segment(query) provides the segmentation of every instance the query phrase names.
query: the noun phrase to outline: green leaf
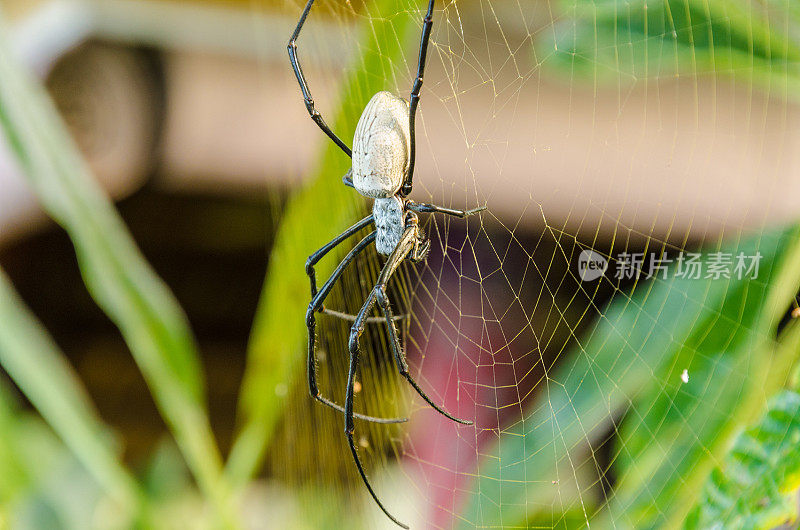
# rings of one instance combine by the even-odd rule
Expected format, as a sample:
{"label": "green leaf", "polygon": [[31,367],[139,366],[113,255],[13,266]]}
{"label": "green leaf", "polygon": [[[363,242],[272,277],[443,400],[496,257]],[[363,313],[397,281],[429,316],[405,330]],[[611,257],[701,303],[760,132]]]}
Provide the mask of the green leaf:
{"label": "green leaf", "polygon": [[[0,381],[0,487],[0,527],[22,530],[44,528],[89,528],[96,517],[99,509],[104,509],[104,522],[108,528],[129,528],[134,524],[131,515],[145,516],[141,513],[133,514],[120,504],[119,496],[99,481],[96,473],[91,474],[85,464],[80,462],[74,451],[69,451],[39,416],[21,405],[3,377]],[[140,527],[145,528],[147,523],[139,518]]]}
{"label": "green leaf", "polygon": [[784,391],[771,400],[768,412],[756,426],[741,434],[721,465],[714,468],[687,523],[687,528],[732,528],[769,529],[798,519],[796,492],[800,484],[800,401],[800,395],[792,391]]}
{"label": "green leaf", "polygon": [[[462,518],[464,525],[521,525],[543,511],[568,511],[582,506],[588,520],[595,502],[590,493],[595,481],[585,481],[574,471],[586,465],[597,466],[593,455],[615,418],[626,408],[641,401],[646,406],[650,401],[640,399],[654,388],[661,388],[673,381],[679,382],[683,366],[675,364],[676,357],[694,335],[718,318],[723,306],[761,314],[758,322],[770,322],[784,298],[788,301],[795,291],[780,282],[781,292],[768,299],[746,296],[750,285],[759,285],[755,280],[739,282],[677,277],[672,273],[670,279],[640,283],[630,295],[615,299],[580,344],[554,373],[549,374],[538,397],[527,410],[523,421],[502,431],[498,443],[487,449],[473,481]],[[719,250],[730,254],[761,252],[761,290],[765,289],[764,278],[780,277],[772,269],[784,256],[797,254],[798,229],[793,227],[749,239]],[[561,497],[561,491],[581,491],[577,496]],[[727,319],[726,325],[730,327],[735,320]],[[800,256],[794,261],[800,268]]]}
{"label": "green leaf", "polygon": [[[365,202],[352,189],[344,186],[341,179],[350,167],[350,159],[329,140],[314,176],[304,188],[293,196],[287,206],[274,244],[248,351],[248,361],[239,408],[242,425],[230,455],[228,471],[239,486],[256,471],[284,406],[285,393],[275,389],[291,387],[304,364],[304,344],[306,340],[305,312],[310,300],[309,282],[304,269],[307,257],[350,225],[364,212]],[[341,109],[333,123],[333,130],[346,141],[352,138],[360,115],[369,100],[376,92],[390,88],[397,64],[402,64],[408,35],[419,34],[419,6],[404,0],[380,0],[367,5],[369,24],[365,24],[359,46],[361,55],[340,90]],[[317,276],[322,279],[333,270],[335,259],[333,255],[317,267]],[[298,96],[297,104],[302,106],[302,99]]]}
{"label": "green leaf", "polygon": [[795,98],[800,87],[800,27],[787,8],[756,9],[752,3],[735,0],[708,2],[697,0],[638,0],[630,2],[619,0],[592,2],[573,0],[565,3],[566,12],[573,16],[556,24],[554,30],[537,43],[537,54],[547,58],[545,64],[549,67],[593,81],[630,83],[645,79],[667,79],[677,76],[726,75],[746,83],[754,83],[771,92]]}
{"label": "green leaf", "polygon": [[50,337],[27,309],[14,291],[5,275],[0,271],[0,340],[0,363],[52,428],[95,478],[121,506],[123,510],[138,510],[142,495],[133,477],[127,472],[110,443],[112,436],[108,429],[101,421],[76,375]]}
{"label": "green leaf", "polygon": [[68,233],[75,248],[82,275],[90,294],[121,331],[154,396],[161,413],[174,435],[201,488],[216,507],[220,517],[226,520],[233,518],[228,502],[229,492],[223,476],[221,459],[209,423],[204,398],[203,381],[198,353],[185,316],[170,292],[145,261],[112,204],[93,179],[42,87],[31,79],[12,57],[3,30],[0,26],[0,125],[28,181],[45,209]]}
{"label": "green leaf", "polygon": [[[24,438],[25,427],[21,425],[22,421],[19,406],[7,385],[7,381],[4,377],[0,382],[0,430],[3,434],[0,438],[0,499],[0,517],[6,518],[8,507],[17,497],[22,496],[35,479],[35,472],[30,469],[30,462],[20,457],[20,446],[26,447],[31,444],[21,444],[20,440]],[[47,465],[47,457],[42,453],[35,463]],[[52,433],[47,432],[42,437],[49,440],[53,438]]]}
{"label": "green leaf", "polygon": [[[759,422],[737,437],[733,447],[720,464],[715,466],[687,522],[687,528],[725,527],[730,528],[773,528],[798,518],[796,491],[800,484],[800,452],[797,448],[800,441],[800,395],[796,391],[786,390],[773,397]],[[800,349],[800,323],[793,321],[782,334],[776,352],[777,357],[794,357]]]}
{"label": "green leaf", "polygon": [[[729,285],[724,298],[711,306],[677,349],[669,353],[670,363],[666,370],[654,373],[647,391],[628,409],[617,439],[618,453],[613,462],[619,480],[604,518],[611,518],[617,525],[640,527],[672,527],[683,522],[713,465],[724,456],[738,430],[755,419],[763,408],[765,400],[783,385],[785,376],[796,361],[800,349],[783,350],[777,355],[775,340],[778,325],[800,284],[800,230],[793,228],[746,241],[738,248],[747,255],[762,254],[757,278],[740,281],[714,280]],[[682,383],[678,376],[684,368],[689,371],[689,383]]]}

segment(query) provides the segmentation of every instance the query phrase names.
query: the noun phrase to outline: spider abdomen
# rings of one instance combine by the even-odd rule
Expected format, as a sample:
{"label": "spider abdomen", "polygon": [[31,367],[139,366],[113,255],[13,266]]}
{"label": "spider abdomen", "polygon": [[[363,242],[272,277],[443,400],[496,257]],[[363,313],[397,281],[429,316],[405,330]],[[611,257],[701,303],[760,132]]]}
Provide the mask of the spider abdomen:
{"label": "spider abdomen", "polygon": [[405,100],[385,91],[375,94],[366,106],[355,131],[352,153],[352,178],[354,188],[363,195],[374,198],[390,198],[399,191],[409,169],[410,138],[409,127],[409,106]]}
{"label": "spider abdomen", "polygon": [[378,252],[384,255],[388,255],[393,252],[401,238],[404,230],[404,210],[402,200],[394,196],[387,198],[379,198],[375,199],[373,207],[373,213],[376,232],[375,245]]}

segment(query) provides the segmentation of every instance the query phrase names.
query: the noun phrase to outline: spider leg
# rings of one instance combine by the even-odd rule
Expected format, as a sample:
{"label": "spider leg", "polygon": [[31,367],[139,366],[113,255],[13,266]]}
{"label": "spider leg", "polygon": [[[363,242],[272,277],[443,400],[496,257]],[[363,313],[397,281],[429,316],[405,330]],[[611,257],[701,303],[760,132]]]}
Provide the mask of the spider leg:
{"label": "spider leg", "polygon": [[[354,423],[353,400],[355,376],[358,363],[359,353],[359,334],[355,330],[355,326],[360,323],[358,321],[351,332],[349,344],[350,348],[350,364],[348,376],[348,380],[347,395],[345,403],[345,432],[351,452],[359,473],[371,496],[386,516],[399,526],[405,529],[410,527],[400,521],[390,513],[377,496],[370,483],[366,475],[358,455],[353,436],[354,430]],[[375,300],[374,293],[371,293],[366,303],[359,316],[367,314],[370,309],[374,306]],[[363,331],[363,321],[360,325]]]}
{"label": "spider leg", "polygon": [[[360,475],[369,492],[382,511],[394,522],[404,528],[409,528],[391,515],[378,498],[367,478],[357,452],[353,438],[354,428],[353,412],[354,384],[360,351],[360,337],[364,330],[369,314],[378,301],[388,323],[394,352],[396,358],[400,364],[401,355],[393,318],[385,294],[385,290],[389,280],[400,265],[416,247],[419,243],[418,236],[418,227],[414,225],[406,228],[394,250],[387,260],[380,274],[377,282],[358,314],[352,327],[349,339],[350,365],[348,376],[348,385],[345,402],[345,431],[352,454]],[[409,375],[407,369],[401,371],[406,378],[420,395],[433,407],[438,411],[457,422],[468,424],[473,423],[464,420],[460,420],[450,415],[438,407],[430,400]]]}
{"label": "spider leg", "polygon": [[[410,384],[418,394],[434,409],[446,417],[458,423],[469,425],[473,424],[472,421],[460,419],[450,414],[434,403],[419,386],[409,372],[404,352],[401,347],[395,324],[395,318],[386,294],[386,288],[391,277],[402,262],[412,252],[419,243],[418,239],[417,226],[409,226],[405,231],[396,248],[390,256],[380,274],[372,293],[384,316],[388,328],[391,347],[399,372]],[[363,309],[359,317],[364,318],[366,314]],[[354,336],[351,330],[351,342]]]}
{"label": "spider leg", "polygon": [[[360,350],[360,337],[364,330],[368,316],[377,301],[377,286],[371,292],[358,314],[351,330],[349,339],[350,365],[345,403],[345,431],[352,454],[360,475],[370,494],[379,507],[393,522],[404,528],[409,528],[391,515],[376,495],[365,473],[357,452],[353,437],[354,430],[353,411],[354,385]],[[392,254],[388,258],[379,276],[378,285],[386,281],[413,249],[416,243],[416,225],[406,229]]]}
{"label": "spider leg", "polygon": [[[308,308],[306,315],[306,322],[308,330],[308,346],[307,369],[309,391],[312,397],[324,404],[341,412],[345,412],[344,408],[321,395],[318,388],[316,378],[315,335],[316,320],[315,313],[319,309],[348,264],[375,239],[375,231],[360,241],[347,255],[337,267],[335,271],[322,287],[320,291],[316,292],[315,283],[312,275],[312,290],[315,294]],[[357,418],[377,423],[399,423],[407,421],[407,418],[381,418],[354,413]],[[342,238],[347,232],[360,225],[365,226],[372,215],[353,226],[337,239]],[[323,251],[328,251],[335,246],[336,239],[319,250],[315,255]]]}
{"label": "spider leg", "polygon": [[460,419],[447,412],[433,402],[430,398],[419,386],[409,372],[405,354],[401,346],[394,322],[395,319],[385,290],[386,285],[379,285],[376,289],[376,293],[377,301],[384,315],[389,332],[390,341],[394,357],[400,374],[407,380],[417,393],[421,397],[433,408],[438,412],[448,418],[458,423],[466,425],[473,425],[472,421]]}
{"label": "spider leg", "polygon": [[306,262],[306,272],[309,277],[311,286],[311,295],[313,300],[317,293],[316,278],[314,267],[318,262],[334,248],[340,244],[345,240],[373,222],[373,215],[369,215],[352,226],[343,232],[321,248],[309,256]]}
{"label": "spider leg", "polygon": [[415,164],[415,116],[423,83],[424,72],[430,36],[433,23],[432,17],[435,0],[429,0],[428,8],[426,15],[423,19],[423,25],[420,46],[417,70],[417,75],[412,88],[409,101],[409,125],[410,141],[409,164],[408,173],[401,189],[402,196],[406,196],[411,193],[413,184],[413,176]]}
{"label": "spider leg", "polygon": [[423,203],[415,203],[410,200],[407,204],[407,208],[418,213],[440,213],[460,218],[465,218],[480,212],[486,210],[486,206],[479,207],[468,210],[459,210]]}
{"label": "spider leg", "polygon": [[332,140],[350,157],[352,157],[351,149],[331,130],[315,107],[314,101],[306,81],[299,61],[297,57],[297,47],[296,42],[313,4],[315,0],[308,0],[295,29],[291,37],[287,47],[291,63],[301,89],[308,112],[312,119],[328,137]]}

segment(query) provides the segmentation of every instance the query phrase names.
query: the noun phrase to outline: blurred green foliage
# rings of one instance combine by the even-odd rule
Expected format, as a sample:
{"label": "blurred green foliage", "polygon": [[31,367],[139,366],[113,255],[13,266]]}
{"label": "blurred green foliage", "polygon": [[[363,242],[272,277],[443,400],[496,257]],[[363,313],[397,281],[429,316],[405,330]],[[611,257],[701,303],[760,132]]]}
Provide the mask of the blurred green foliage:
{"label": "blurred green foliage", "polygon": [[[793,321],[778,336],[778,326],[800,285],[800,231],[793,227],[776,232],[750,235],[720,248],[727,252],[760,252],[764,257],[758,279],[739,282],[658,280],[637,285],[631,293],[613,302],[578,347],[572,351],[526,411],[524,421],[508,429],[484,459],[469,490],[462,515],[465,529],[475,522],[488,525],[539,525],[578,529],[588,521],[599,527],[769,528],[797,518],[796,489],[800,483],[797,444],[796,392],[783,389],[800,353],[800,331]],[[543,32],[535,47],[538,62],[556,76],[568,76],[577,83],[624,86],[642,81],[726,76],[791,100],[800,94],[800,8],[788,0],[707,2],[702,0],[563,0],[553,31]],[[614,443],[609,464],[597,456],[607,443]],[[681,385],[680,372],[688,368],[690,382]]]}
{"label": "blurred green foliage", "polygon": [[544,32],[536,47],[537,55],[545,67],[583,79],[623,84],[650,79],[665,80],[676,76],[697,77],[731,76],[739,82],[752,83],[770,92],[794,99],[800,95],[800,10],[794,0],[770,0],[763,2],[744,0],[724,0],[711,2],[703,0],[561,0],[561,15],[551,31]]}
{"label": "blurred green foliage", "polygon": [[162,413],[199,484],[215,507],[216,515],[221,524],[236,526],[229,490],[222,475],[222,463],[208,420],[200,364],[194,340],[183,312],[168,289],[144,260],[110,200],[91,176],[46,93],[12,58],[9,46],[4,39],[0,41],[0,124],[25,174],[45,209],[68,233],[73,243],[82,275],[90,294],[120,330],[144,376]]}
{"label": "blurred green foliage", "polygon": [[[69,448],[73,451],[87,469],[118,503],[120,511],[130,513],[144,512],[143,499],[135,480],[125,468],[111,446],[112,435],[102,423],[80,382],[63,354],[24,306],[4,274],[0,271],[0,341],[0,364]],[[6,469],[13,470],[22,464],[17,462]],[[6,404],[4,416],[11,416],[9,408]],[[13,474],[2,474],[13,483]]]}
{"label": "blurred green foliage", "polygon": [[734,445],[721,463],[715,466],[687,521],[687,528],[707,528],[716,525],[726,528],[771,529],[798,519],[797,489],[800,485],[800,395],[795,390],[785,390],[776,395],[771,401],[767,412],[757,424],[738,436]]}

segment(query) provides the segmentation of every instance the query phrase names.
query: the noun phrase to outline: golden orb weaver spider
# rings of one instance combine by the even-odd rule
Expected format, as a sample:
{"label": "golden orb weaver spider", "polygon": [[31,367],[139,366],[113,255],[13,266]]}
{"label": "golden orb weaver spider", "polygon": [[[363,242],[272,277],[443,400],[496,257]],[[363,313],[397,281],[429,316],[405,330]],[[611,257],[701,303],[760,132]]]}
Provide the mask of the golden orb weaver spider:
{"label": "golden orb weaver spider", "polygon": [[[394,522],[404,528],[409,528],[389,513],[375,493],[365,473],[354,443],[354,418],[381,423],[402,423],[406,418],[378,418],[355,413],[353,409],[354,383],[360,352],[359,341],[370,313],[377,304],[386,322],[394,360],[400,373],[426,402],[437,411],[455,422],[468,425],[473,422],[454,417],[433,402],[410,375],[405,355],[400,343],[394,317],[386,290],[389,280],[405,259],[415,262],[425,261],[431,243],[419,226],[419,213],[438,213],[464,218],[486,209],[481,207],[465,211],[414,202],[406,197],[411,193],[415,161],[415,115],[420,98],[428,47],[433,21],[434,0],[430,0],[423,21],[417,71],[408,102],[388,92],[379,92],[372,97],[362,114],[355,132],[352,151],[328,126],[317,109],[297,57],[297,40],[315,0],[308,0],[288,44],[288,53],[310,117],[330,139],[352,159],[352,167],[343,178],[344,183],[365,196],[374,199],[373,213],[346,230],[310,256],[306,263],[306,271],[310,279],[312,299],[306,314],[308,333],[308,383],[311,396],[322,403],[345,414],[345,432],[358,471],[371,496],[383,512]],[[344,408],[322,396],[317,388],[315,349],[316,312],[323,310],[323,303],[349,263],[374,241],[378,253],[388,256],[376,283],[352,325],[349,340],[350,363]],[[314,266],[336,246],[374,222],[375,230],[354,246],[318,291]]]}

